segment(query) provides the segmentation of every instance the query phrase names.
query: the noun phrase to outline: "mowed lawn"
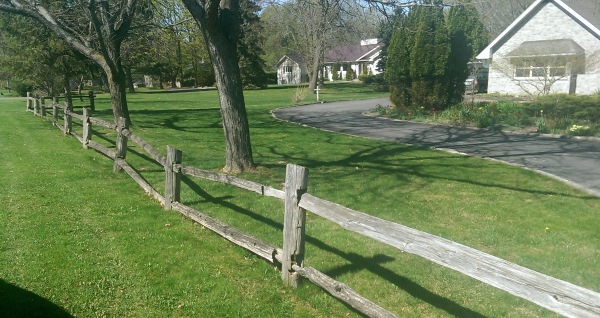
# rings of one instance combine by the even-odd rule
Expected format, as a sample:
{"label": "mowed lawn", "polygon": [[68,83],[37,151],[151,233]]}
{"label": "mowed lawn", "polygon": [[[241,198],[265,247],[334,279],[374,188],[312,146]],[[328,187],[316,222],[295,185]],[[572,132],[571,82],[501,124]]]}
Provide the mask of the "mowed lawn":
{"label": "mowed lawn", "polygon": [[[0,202],[0,316],[53,316],[160,317],[348,317],[360,316],[306,281],[296,290],[282,287],[277,269],[173,212],[165,211],[124,174],[112,173],[112,161],[91,150],[84,150],[75,138],[63,137],[58,129],[24,111],[24,101],[0,100]],[[339,204],[447,238],[580,286],[600,291],[600,200],[536,173],[489,161],[437,151],[334,134],[278,121],[270,116],[270,109],[289,105],[295,87],[246,92],[254,155],[259,169],[241,176],[281,188],[287,162],[309,167],[309,192]],[[484,316],[545,317],[554,315],[544,309],[448,269],[343,230],[333,224],[308,213],[306,263],[334,277],[401,317],[479,317]],[[134,131],[164,153],[167,143],[183,150],[184,164],[217,170],[224,165],[224,146],[216,91],[178,93],[137,93],[129,96]],[[270,243],[281,246],[282,202],[230,187],[185,177],[181,201]],[[165,174],[157,164],[149,162],[139,147],[132,145],[127,159],[162,193]],[[320,92],[323,100],[382,97],[362,85],[330,85]],[[97,115],[110,119],[108,96],[99,95]],[[110,146],[115,133],[101,130],[92,139]]]}

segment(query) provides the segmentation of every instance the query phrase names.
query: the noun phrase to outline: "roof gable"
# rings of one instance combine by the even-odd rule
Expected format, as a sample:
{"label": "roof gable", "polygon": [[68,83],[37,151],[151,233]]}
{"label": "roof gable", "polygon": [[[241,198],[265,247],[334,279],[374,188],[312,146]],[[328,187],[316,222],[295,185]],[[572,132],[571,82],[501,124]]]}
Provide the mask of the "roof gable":
{"label": "roof gable", "polygon": [[526,23],[548,3],[552,3],[568,15],[575,21],[580,24],[600,40],[600,3],[597,3],[596,0],[537,0],[530,6],[477,56],[477,59],[491,59],[494,49],[508,38],[519,28]]}
{"label": "roof gable", "polygon": [[384,42],[378,41],[374,44],[364,44],[364,43],[353,45],[346,45],[337,47],[332,49],[328,51],[324,54],[324,62],[327,63],[344,62],[367,61],[371,60],[375,56],[380,52]]}
{"label": "roof gable", "polygon": [[288,59],[300,65],[304,64],[304,61],[301,55],[296,53],[287,53],[289,54],[285,54],[276,64],[275,67],[277,68],[287,59]]}
{"label": "roof gable", "polygon": [[508,57],[537,57],[542,56],[575,55],[585,54],[585,50],[572,39],[560,39],[558,40],[548,40],[526,41],[522,43],[519,47],[506,55]]}

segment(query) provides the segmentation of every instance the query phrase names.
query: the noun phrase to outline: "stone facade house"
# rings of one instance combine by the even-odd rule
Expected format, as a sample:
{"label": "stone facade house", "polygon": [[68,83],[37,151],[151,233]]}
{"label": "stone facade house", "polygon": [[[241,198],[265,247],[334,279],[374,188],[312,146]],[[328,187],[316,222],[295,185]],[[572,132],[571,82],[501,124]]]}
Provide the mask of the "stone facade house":
{"label": "stone facade house", "polygon": [[277,71],[277,85],[290,84],[298,84],[303,83],[308,81],[308,74],[306,66],[300,54],[290,53],[285,55],[280,59],[276,65]]}
{"label": "stone facade house", "polygon": [[489,65],[488,93],[537,96],[552,93],[562,93],[586,95],[600,92],[600,2],[596,0],[537,0],[524,12],[476,57]]}

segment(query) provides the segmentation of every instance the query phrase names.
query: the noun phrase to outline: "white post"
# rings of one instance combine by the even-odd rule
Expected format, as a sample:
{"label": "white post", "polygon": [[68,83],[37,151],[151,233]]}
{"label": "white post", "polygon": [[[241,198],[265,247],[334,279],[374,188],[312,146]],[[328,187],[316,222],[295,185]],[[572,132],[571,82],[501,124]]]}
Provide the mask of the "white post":
{"label": "white post", "polygon": [[320,90],[318,85],[317,85],[315,90],[316,92],[316,96],[318,102],[319,100],[319,92]]}

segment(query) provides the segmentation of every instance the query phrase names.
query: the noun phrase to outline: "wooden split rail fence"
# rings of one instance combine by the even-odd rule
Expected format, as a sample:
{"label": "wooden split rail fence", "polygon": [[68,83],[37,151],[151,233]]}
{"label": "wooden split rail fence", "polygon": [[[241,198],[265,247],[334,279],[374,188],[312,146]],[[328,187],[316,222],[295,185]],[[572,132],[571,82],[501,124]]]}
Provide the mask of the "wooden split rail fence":
{"label": "wooden split rail fence", "polygon": [[[352,231],[394,247],[402,251],[418,255],[440,265],[447,267],[568,317],[600,317],[600,293],[548,276],[455,242],[341,206],[307,193],[308,169],[290,163],[286,168],[285,188],[281,190],[225,174],[183,165],[181,150],[168,146],[166,157],[130,130],[122,118],[115,124],[93,117],[88,109],[84,108],[82,114],[75,113],[71,107],[59,105],[55,102],[46,106],[43,101],[27,96],[27,110],[47,119],[46,109],[52,109],[52,122],[66,134],[74,136],[87,148],[91,148],[114,160],[114,171],[123,171],[130,175],[147,194],[161,203],[165,208],[177,211],[235,244],[248,250],[269,262],[281,265],[281,275],[285,285],[297,287],[299,275],[304,277],[362,313],[370,317],[396,317],[394,314],[360,295],[349,287],[304,264],[305,244],[306,210],[335,223],[347,230]],[[284,202],[283,248],[279,248],[255,238],[180,202],[181,175],[192,176],[231,185],[266,196],[278,198]],[[132,167],[125,161],[128,139],[138,145],[165,170],[165,192],[164,196],[157,191]],[[93,124],[117,131],[115,149],[109,148],[91,140]],[[81,120],[82,134],[78,134],[72,130],[72,117]],[[61,111],[64,117],[62,126],[58,118]]]}

